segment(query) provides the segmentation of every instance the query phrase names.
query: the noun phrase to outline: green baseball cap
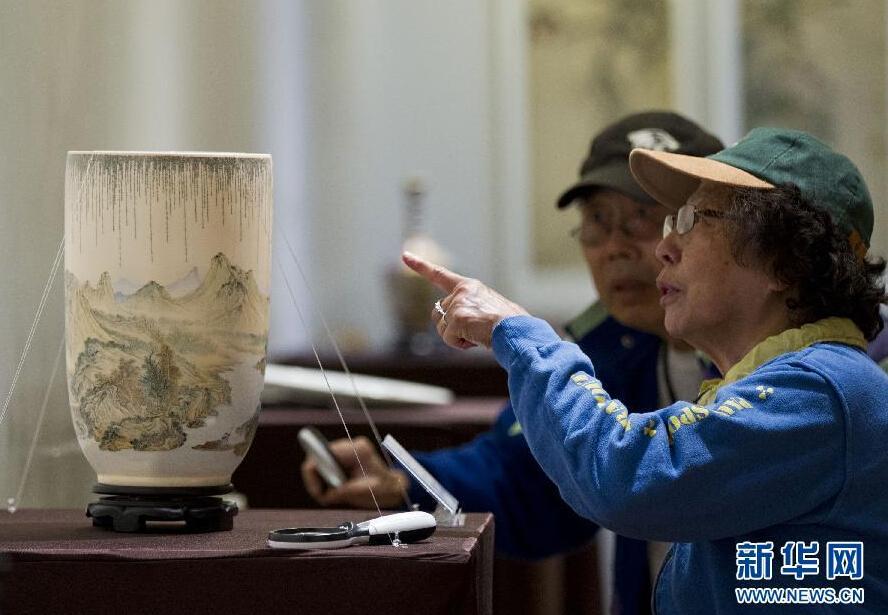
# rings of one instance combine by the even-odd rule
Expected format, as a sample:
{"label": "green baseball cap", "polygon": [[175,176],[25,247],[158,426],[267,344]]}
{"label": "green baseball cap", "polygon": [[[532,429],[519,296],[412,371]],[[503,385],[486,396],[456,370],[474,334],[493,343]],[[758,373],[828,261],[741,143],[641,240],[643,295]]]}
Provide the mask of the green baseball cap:
{"label": "green baseball cap", "polygon": [[636,149],[630,154],[630,168],[638,183],[654,198],[672,209],[680,208],[695,190],[702,179],[731,186],[770,189],[783,184],[794,183],[808,202],[829,212],[837,225],[847,232],[853,248],[864,251],[870,244],[874,221],[873,204],[867,187],[858,169],[849,159],[806,132],[795,130],[771,128],[755,128],[735,144],[704,159],[665,152]]}

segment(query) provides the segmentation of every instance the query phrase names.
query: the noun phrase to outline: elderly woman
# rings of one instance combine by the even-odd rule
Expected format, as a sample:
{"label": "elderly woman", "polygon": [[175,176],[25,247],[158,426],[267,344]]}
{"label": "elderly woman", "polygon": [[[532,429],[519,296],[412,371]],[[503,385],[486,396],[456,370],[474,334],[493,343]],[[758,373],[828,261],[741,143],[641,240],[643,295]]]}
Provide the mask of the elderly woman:
{"label": "elderly woman", "polygon": [[[883,439],[888,431],[888,377],[864,352],[866,341],[880,331],[879,305],[884,301],[883,262],[865,258],[874,222],[870,194],[854,164],[805,132],[757,128],[739,143],[706,159],[644,150],[633,150],[630,166],[642,187],[675,212],[667,217],[657,253],[663,267],[658,279],[667,332],[706,353],[725,377],[704,384],[699,398],[647,413],[629,413],[621,401],[611,398],[586,356],[550,328],[486,286],[405,254],[405,263],[447,292],[432,315],[444,340],[455,347],[490,346],[508,373],[512,405],[538,461],[576,511],[622,535],[675,542],[659,576],[652,600],[658,613],[727,613],[744,611],[746,602],[815,603],[825,612],[861,609],[888,613],[888,456]],[[748,588],[772,588],[784,593],[756,594]]]}

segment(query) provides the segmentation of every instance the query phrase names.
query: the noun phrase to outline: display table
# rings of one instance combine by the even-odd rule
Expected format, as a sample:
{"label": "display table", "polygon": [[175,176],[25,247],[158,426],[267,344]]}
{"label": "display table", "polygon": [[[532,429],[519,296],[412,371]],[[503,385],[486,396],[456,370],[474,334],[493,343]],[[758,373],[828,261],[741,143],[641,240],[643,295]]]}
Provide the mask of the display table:
{"label": "display table", "polygon": [[157,614],[162,613],[286,614],[383,613],[491,613],[493,521],[489,514],[467,514],[464,528],[439,528],[429,540],[404,547],[382,546],[354,546],[337,550],[295,551],[270,549],[264,545],[269,529],[297,526],[332,526],[346,520],[360,521],[377,515],[371,512],[316,510],[243,510],[235,519],[233,531],[198,534],[171,533],[119,534],[93,527],[81,510],[24,510],[0,516],[0,614],[97,613]]}

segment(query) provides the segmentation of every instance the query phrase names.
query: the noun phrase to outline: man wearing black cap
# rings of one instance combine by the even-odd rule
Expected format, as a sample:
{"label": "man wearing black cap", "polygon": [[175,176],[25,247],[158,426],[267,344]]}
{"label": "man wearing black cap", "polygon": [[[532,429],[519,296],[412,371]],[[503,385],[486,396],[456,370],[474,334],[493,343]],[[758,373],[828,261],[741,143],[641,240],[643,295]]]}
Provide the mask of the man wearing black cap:
{"label": "man wearing black cap", "polygon": [[[718,152],[722,147],[721,142],[692,122],[674,113],[650,112],[631,115],[606,128],[593,139],[589,152],[580,170],[580,180],[562,194],[557,203],[560,209],[575,203],[581,208],[582,224],[574,232],[582,248],[603,307],[622,324],[664,338],[663,316],[655,281],[661,267],[653,252],[660,238],[663,213],[661,206],[645,193],[630,174],[628,163],[629,152],[636,147],[700,156]],[[579,341],[592,329],[586,314],[568,326],[568,331]],[[614,223],[619,223],[621,232],[614,232]]]}
{"label": "man wearing black cap", "polygon": [[[722,149],[720,141],[692,122],[671,112],[650,112],[628,116],[602,130],[593,140],[577,181],[558,200],[559,209],[578,204],[582,222],[575,232],[601,300],[565,327],[598,368],[598,376],[611,393],[636,411],[652,410],[677,399],[694,397],[704,373],[694,354],[679,344],[669,342],[663,327],[663,313],[655,280],[661,267],[653,251],[659,240],[666,211],[640,188],[629,172],[628,155],[635,146],[704,157]],[[564,501],[531,454],[510,405],[505,407],[492,430],[461,447],[414,455],[456,498],[466,511],[489,511],[495,514],[497,551],[502,554],[522,558],[540,558],[581,546],[593,537],[598,527],[575,513]],[[612,613],[648,613],[652,579],[666,548],[618,536],[615,550]],[[373,506],[348,439],[330,443],[334,453],[355,479],[325,492],[310,460],[302,466],[306,489],[323,504]],[[400,470],[387,470],[367,439],[355,441],[380,506],[400,506],[404,486],[408,487],[411,499],[432,510],[434,502]]]}

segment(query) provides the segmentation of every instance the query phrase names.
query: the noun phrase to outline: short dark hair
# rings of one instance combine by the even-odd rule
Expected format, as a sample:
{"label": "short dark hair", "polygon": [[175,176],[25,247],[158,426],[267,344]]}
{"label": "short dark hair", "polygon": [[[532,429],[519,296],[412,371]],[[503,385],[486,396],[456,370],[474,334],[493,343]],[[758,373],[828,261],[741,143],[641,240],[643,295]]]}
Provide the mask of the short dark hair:
{"label": "short dark hair", "polygon": [[777,280],[787,285],[793,291],[786,304],[793,322],[796,326],[829,317],[843,317],[851,319],[868,339],[873,339],[883,327],[879,309],[887,299],[883,277],[887,262],[882,258],[862,258],[855,253],[847,235],[838,228],[829,213],[804,199],[798,187],[788,184],[769,190],[734,188],[729,208],[732,224],[725,225],[732,255],[739,264],[746,266],[760,266]]}

